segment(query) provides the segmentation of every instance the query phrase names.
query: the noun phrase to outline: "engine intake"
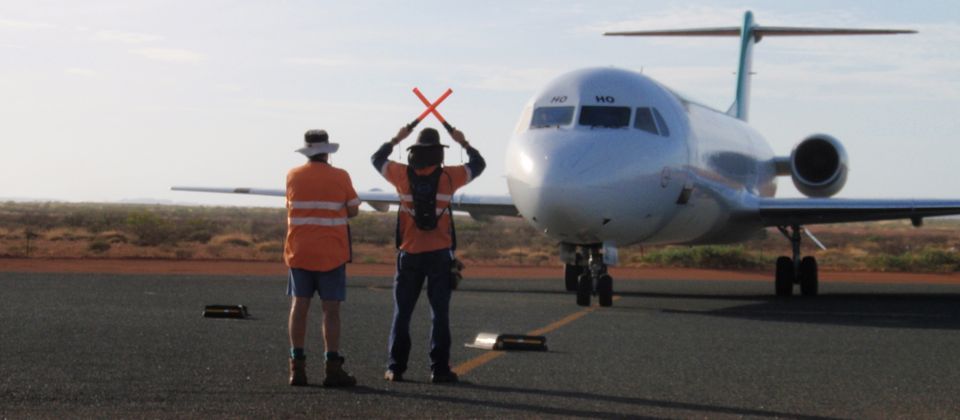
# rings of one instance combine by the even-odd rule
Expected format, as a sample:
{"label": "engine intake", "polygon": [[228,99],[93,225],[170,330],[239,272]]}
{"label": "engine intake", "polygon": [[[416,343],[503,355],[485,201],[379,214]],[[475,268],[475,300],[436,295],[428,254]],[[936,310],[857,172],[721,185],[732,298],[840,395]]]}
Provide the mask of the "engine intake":
{"label": "engine intake", "polygon": [[834,137],[824,134],[816,134],[808,137],[795,146],[790,157],[790,171],[793,183],[800,192],[809,197],[828,197],[832,196],[841,190],[845,184],[848,171],[848,158],[845,150],[839,141]]}

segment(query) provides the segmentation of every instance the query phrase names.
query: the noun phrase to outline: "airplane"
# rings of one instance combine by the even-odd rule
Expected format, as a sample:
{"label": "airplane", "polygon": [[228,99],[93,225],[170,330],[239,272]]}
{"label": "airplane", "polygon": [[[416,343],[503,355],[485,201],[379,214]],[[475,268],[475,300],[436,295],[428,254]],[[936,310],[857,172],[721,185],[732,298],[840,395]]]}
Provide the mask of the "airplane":
{"label": "airplane", "polygon": [[[776,258],[774,281],[775,296],[789,297],[798,285],[802,296],[818,295],[818,266],[814,256],[802,256],[800,246],[804,234],[822,246],[804,226],[831,223],[907,219],[919,227],[925,217],[960,214],[960,200],[837,199],[832,197],[844,187],[849,171],[849,158],[840,141],[828,134],[813,134],[799,141],[788,156],[776,156],[764,138],[748,125],[753,47],[764,38],[783,36],[862,35],[912,34],[913,30],[783,27],[758,25],[748,10],[740,27],[703,28],[605,33],[609,36],[736,36],[740,42],[735,98],[729,109],[722,111],[697,103],[643,74],[618,68],[590,68],[571,71],[547,83],[525,106],[506,150],[506,175],[509,197],[456,194],[451,208],[476,216],[522,216],[528,223],[559,243],[566,290],[577,293],[576,304],[589,307],[593,293],[601,306],[612,306],[613,280],[606,268],[616,262],[616,247],[637,244],[676,244],[695,245],[733,243],[756,237],[769,227],[776,227],[791,244],[792,254]],[[360,192],[360,199],[382,212],[399,203],[395,192]],[[284,190],[172,187],[176,190],[285,196]],[[774,198],[778,177],[787,176],[806,198]]]}

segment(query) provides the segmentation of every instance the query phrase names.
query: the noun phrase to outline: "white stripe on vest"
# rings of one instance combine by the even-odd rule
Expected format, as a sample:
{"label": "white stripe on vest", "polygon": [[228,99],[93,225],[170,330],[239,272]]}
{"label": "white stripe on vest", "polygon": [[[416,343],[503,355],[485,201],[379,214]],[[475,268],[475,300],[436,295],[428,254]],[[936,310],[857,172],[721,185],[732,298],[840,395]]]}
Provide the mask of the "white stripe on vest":
{"label": "white stripe on vest", "polygon": [[347,218],[332,218],[310,217],[292,217],[288,219],[288,223],[293,226],[306,225],[333,226],[347,225]]}
{"label": "white stripe on vest", "polygon": [[317,209],[330,210],[337,211],[342,209],[345,205],[344,203],[340,202],[318,201],[292,201],[290,204],[292,209]]}

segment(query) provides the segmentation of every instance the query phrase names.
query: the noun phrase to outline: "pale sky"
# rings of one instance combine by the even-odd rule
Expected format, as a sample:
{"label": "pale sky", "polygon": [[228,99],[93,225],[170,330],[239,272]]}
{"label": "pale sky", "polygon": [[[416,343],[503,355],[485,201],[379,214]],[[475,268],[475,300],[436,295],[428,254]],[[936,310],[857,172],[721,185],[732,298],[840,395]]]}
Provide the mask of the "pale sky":
{"label": "pale sky", "polygon": [[[455,91],[439,109],[485,155],[488,171],[463,191],[507,195],[503,153],[524,103],[551,78],[582,67],[609,66],[640,71],[705,104],[726,110],[733,98],[737,48],[736,38],[669,39],[601,37],[603,31],[740,25],[744,10],[752,10],[758,23],[766,25],[880,27],[916,29],[920,34],[882,37],[766,38],[755,48],[751,122],[781,156],[809,133],[832,133],[845,145],[852,164],[847,186],[837,197],[876,198],[960,198],[960,177],[956,176],[960,151],[960,11],[959,1],[570,1],[217,1],[74,1],[0,0],[0,198],[101,202],[145,198],[206,204],[283,206],[283,198],[170,192],[171,185],[282,188],[286,170],[305,161],[295,151],[307,129],[324,127],[341,146],[332,163],[349,171],[358,191],[389,186],[371,167],[368,156],[424,108],[410,90],[417,85],[431,100],[449,87]],[[798,197],[788,177],[780,179],[778,196]],[[458,145],[448,150],[447,164],[462,162]],[[430,118],[422,126],[440,126]]]}

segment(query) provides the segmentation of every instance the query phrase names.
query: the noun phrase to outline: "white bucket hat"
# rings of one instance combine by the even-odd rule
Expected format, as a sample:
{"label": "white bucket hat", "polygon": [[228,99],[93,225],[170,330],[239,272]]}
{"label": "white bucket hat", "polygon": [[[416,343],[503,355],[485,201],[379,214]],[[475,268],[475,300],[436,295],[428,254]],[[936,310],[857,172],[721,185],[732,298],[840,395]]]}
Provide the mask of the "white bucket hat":
{"label": "white bucket hat", "polygon": [[328,135],[325,130],[310,130],[305,133],[304,138],[305,146],[294,151],[301,153],[307,157],[311,157],[320,154],[328,154],[337,152],[339,148],[339,143],[329,143]]}

